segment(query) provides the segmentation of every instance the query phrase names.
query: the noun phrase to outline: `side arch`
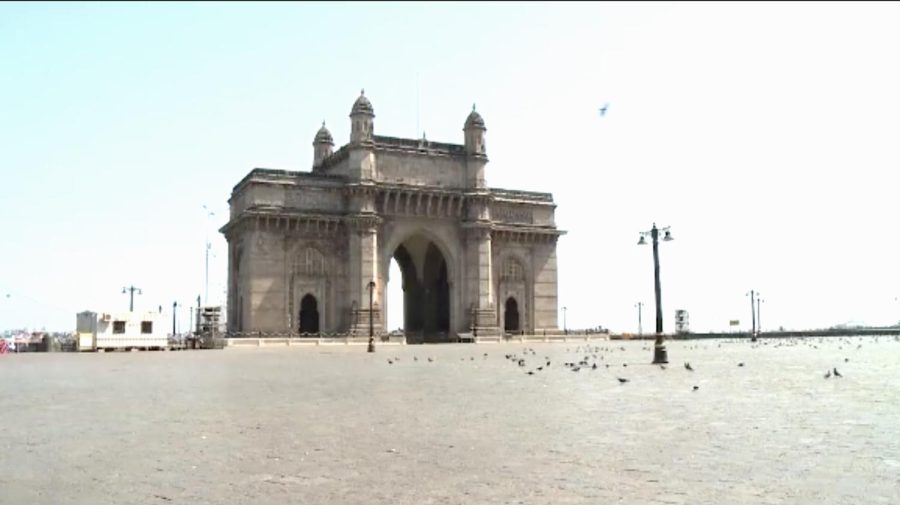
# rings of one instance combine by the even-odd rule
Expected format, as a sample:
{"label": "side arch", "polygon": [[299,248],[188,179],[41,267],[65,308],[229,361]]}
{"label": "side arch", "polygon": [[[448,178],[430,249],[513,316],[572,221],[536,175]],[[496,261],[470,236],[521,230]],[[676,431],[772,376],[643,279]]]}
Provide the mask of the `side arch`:
{"label": "side arch", "polygon": [[500,250],[495,258],[494,277],[494,284],[496,292],[495,301],[498,307],[498,324],[505,329],[511,321],[507,319],[508,301],[512,297],[515,301],[515,317],[518,323],[514,331],[518,333],[526,333],[534,331],[534,325],[533,274],[527,253],[520,250],[510,249]]}
{"label": "side arch", "polygon": [[318,300],[310,293],[306,293],[302,298],[300,304],[299,321],[299,325],[298,329],[301,334],[306,333],[319,333],[319,315]]}

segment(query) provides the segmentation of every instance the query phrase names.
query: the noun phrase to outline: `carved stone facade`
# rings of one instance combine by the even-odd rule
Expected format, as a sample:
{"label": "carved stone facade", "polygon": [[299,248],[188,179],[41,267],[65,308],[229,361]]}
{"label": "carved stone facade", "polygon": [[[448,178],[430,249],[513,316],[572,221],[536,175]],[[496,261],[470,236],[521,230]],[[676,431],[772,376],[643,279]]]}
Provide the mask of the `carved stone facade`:
{"label": "carved stone facade", "polygon": [[484,120],[473,108],[464,125],[464,145],[374,135],[374,108],[362,93],[351,110],[351,141],[333,153],[333,140],[324,123],[315,136],[313,168],[309,173],[255,168],[234,187],[230,200],[230,220],[221,230],[229,243],[228,325],[232,333],[369,333],[370,316],[375,334],[384,332],[389,261],[396,258],[403,276],[405,328],[409,342],[454,340],[457,334],[474,330],[484,336],[508,332],[538,333],[557,330],[557,282],[556,241],[564,233],[555,227],[553,199],[551,194],[487,188],[484,175],[486,163]]}

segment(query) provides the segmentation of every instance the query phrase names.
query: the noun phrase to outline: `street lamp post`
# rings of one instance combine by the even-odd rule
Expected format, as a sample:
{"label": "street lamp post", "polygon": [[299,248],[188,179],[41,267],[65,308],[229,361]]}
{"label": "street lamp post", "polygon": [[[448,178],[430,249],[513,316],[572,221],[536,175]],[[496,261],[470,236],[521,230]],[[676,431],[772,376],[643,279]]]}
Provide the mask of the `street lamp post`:
{"label": "street lamp post", "polygon": [[208,304],[208,289],[209,281],[208,283],[209,257],[209,253],[211,246],[209,239],[209,217],[213,216],[214,212],[209,210],[206,205],[203,205],[203,209],[207,212],[207,217],[205,229],[206,236],[205,243],[205,283],[204,302]]}
{"label": "street lamp post", "polygon": [[133,313],[133,304],[134,294],[136,290],[139,295],[143,294],[140,288],[137,288],[133,286],[127,287],[123,287],[122,294],[125,294],[126,292],[130,292],[130,300],[129,311]]}
{"label": "street lamp post", "polygon": [[564,334],[566,335],[568,334],[567,327],[567,316],[566,318],[567,312],[567,307],[562,307],[562,308],[564,319]]}
{"label": "street lamp post", "polygon": [[177,301],[173,302],[173,314],[172,331],[173,339],[176,335],[176,319]]}
{"label": "street lamp post", "polygon": [[369,338],[367,352],[375,352],[374,341],[374,335],[373,312],[373,305],[374,289],[376,285],[374,281],[370,281],[367,287],[368,287],[370,296],[369,297]]}
{"label": "street lamp post", "polygon": [[671,241],[672,239],[668,226],[658,230],[654,222],[652,229],[646,232],[640,232],[640,237],[638,245],[646,245],[645,237],[649,235],[652,240],[653,250],[654,270],[656,313],[656,338],[654,348],[654,353],[653,364],[657,364],[668,363],[667,354],[663,339],[663,322],[661,304],[660,269],[658,255],[658,241],[659,231],[665,231],[662,241]]}
{"label": "street lamp post", "polygon": [[757,333],[760,334],[762,333],[761,321],[760,308],[760,304],[766,300],[761,299],[757,293],[756,304],[756,309],[757,315],[756,317]]}
{"label": "street lamp post", "polygon": [[744,296],[750,295],[751,307],[752,324],[751,331],[751,342],[757,342],[757,336],[756,313],[757,309],[755,301],[755,296],[759,294],[752,290]]}
{"label": "street lamp post", "polygon": [[638,311],[639,334],[640,335],[642,335],[642,311],[641,311],[643,303],[642,302],[638,302],[635,306],[637,307]]}

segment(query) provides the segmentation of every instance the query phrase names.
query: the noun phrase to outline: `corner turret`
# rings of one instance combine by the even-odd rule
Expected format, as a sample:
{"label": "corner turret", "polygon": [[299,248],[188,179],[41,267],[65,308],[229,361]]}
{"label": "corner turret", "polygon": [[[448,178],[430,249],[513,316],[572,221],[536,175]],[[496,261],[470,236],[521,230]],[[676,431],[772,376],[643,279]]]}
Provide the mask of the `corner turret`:
{"label": "corner turret", "polygon": [[371,103],[364,95],[364,90],[361,90],[361,94],[354,104],[349,117],[351,118],[351,135],[350,142],[353,143],[367,142],[372,140],[373,132],[373,128],[374,110]]}
{"label": "corner turret", "polygon": [[323,119],[321,128],[318,131],[314,139],[313,145],[314,149],[314,159],[313,168],[314,170],[322,165],[323,161],[331,155],[334,144],[333,137],[326,127]]}

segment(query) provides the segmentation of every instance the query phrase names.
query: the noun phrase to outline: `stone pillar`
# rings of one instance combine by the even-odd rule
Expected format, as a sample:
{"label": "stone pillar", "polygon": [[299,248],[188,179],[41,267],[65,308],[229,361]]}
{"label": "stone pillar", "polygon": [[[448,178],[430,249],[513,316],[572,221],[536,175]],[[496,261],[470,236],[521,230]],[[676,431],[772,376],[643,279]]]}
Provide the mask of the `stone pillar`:
{"label": "stone pillar", "polygon": [[480,223],[468,227],[466,248],[467,256],[467,276],[466,281],[468,288],[469,327],[475,325],[478,336],[492,336],[500,334],[496,308],[494,304],[492,272],[492,249],[490,226]]}
{"label": "stone pillar", "polygon": [[350,316],[353,323],[350,331],[355,335],[368,335],[370,315],[369,306],[370,296],[368,286],[370,282],[376,282],[376,287],[373,292],[373,302],[372,319],[374,332],[376,336],[383,332],[383,322],[380,308],[383,304],[382,299],[384,288],[378,269],[378,226],[381,220],[378,216],[368,213],[361,213],[348,218],[348,222],[350,253],[350,273],[351,295],[357,303],[357,311]]}

